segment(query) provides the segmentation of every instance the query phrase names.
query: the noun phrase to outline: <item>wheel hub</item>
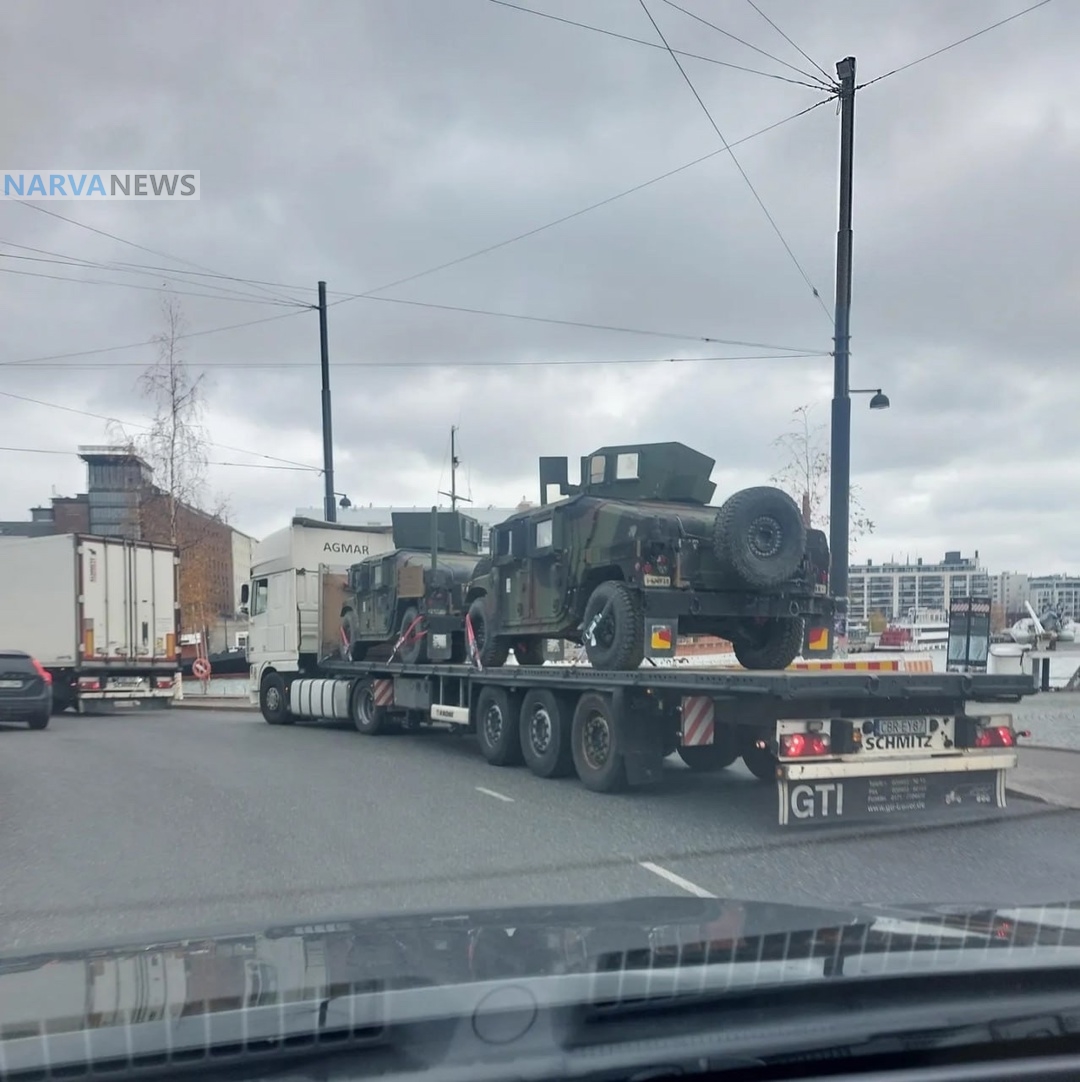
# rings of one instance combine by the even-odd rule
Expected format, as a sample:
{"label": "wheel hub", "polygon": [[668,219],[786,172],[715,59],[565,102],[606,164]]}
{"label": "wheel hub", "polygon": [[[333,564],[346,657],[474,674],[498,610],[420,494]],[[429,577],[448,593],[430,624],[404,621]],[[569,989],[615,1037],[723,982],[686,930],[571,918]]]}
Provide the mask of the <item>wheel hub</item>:
{"label": "wheel hub", "polygon": [[770,515],[761,515],[754,519],[749,531],[748,542],[750,548],[754,555],[760,558],[769,558],[776,555],[780,549],[783,538],[783,532],[778,521]]}
{"label": "wheel hub", "polygon": [[583,752],[587,763],[591,769],[598,770],[605,765],[610,755],[610,729],[607,719],[598,713],[593,713],[588,718],[583,728]]}
{"label": "wheel hub", "polygon": [[530,742],[535,752],[539,755],[545,754],[551,744],[552,736],[552,725],[550,717],[544,707],[537,707],[534,711],[530,720],[530,726],[529,730]]}
{"label": "wheel hub", "polygon": [[268,708],[273,712],[278,711],[281,707],[281,697],[277,686],[271,686],[267,691],[266,699]]}
{"label": "wheel hub", "polygon": [[501,738],[503,727],[503,720],[500,708],[496,705],[492,704],[485,713],[483,721],[485,736],[490,746],[495,747]]}

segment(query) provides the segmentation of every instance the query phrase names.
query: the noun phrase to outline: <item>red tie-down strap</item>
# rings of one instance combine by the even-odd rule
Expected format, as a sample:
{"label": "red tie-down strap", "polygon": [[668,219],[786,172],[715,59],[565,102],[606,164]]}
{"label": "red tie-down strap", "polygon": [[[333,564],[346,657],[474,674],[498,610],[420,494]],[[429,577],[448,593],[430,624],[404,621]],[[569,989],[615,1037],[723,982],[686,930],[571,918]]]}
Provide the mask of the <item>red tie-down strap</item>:
{"label": "red tie-down strap", "polygon": [[416,630],[422,620],[422,616],[418,615],[407,627],[395,644],[390,657],[391,661],[404,644],[410,643],[424,636],[426,632],[422,630]]}
{"label": "red tie-down strap", "polygon": [[466,642],[468,655],[471,663],[475,668],[481,671],[483,669],[470,615],[466,614],[465,623]]}

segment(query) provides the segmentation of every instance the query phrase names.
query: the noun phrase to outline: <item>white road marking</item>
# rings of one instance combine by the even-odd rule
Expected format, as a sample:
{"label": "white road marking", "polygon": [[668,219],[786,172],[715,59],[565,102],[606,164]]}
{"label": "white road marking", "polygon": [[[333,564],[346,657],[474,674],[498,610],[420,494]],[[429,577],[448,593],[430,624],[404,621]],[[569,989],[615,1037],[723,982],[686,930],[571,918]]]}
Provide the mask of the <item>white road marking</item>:
{"label": "white road marking", "polygon": [[701,898],[714,898],[718,896],[694,883],[652,862],[641,861],[640,866],[686,891],[691,894]]}
{"label": "white road marking", "polygon": [[501,801],[510,803],[514,802],[514,798],[505,795],[490,789],[476,785],[476,791],[492,797]]}

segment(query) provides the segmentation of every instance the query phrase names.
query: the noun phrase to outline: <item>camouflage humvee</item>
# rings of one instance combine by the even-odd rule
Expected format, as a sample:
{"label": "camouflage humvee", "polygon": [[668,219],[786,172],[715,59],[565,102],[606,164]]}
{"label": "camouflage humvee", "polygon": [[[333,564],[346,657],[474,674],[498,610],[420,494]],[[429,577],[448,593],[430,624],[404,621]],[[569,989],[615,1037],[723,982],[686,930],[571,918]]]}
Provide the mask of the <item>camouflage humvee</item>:
{"label": "camouflage humvee", "polygon": [[396,656],[406,663],[433,661],[462,662],[465,658],[464,616],[467,585],[475,575],[482,534],[480,522],[460,512],[392,512],[392,534],[395,547],[391,552],[367,558],[349,567],[346,599],[341,612],[342,650],[351,660],[361,660],[374,648],[381,647],[384,654],[401,640]]}
{"label": "camouflage humvee", "polygon": [[[709,479],[715,461],[678,442],[601,448],[582,459],[580,485],[568,484],[566,458],[540,458],[541,505],[515,514],[492,530],[491,556],[480,563],[468,593],[469,615],[483,665],[501,666],[513,648],[520,663],[541,664],[544,638],[560,638],[584,645],[591,666],[612,671],[638,668],[645,657],[674,656],[678,633],[715,635],[731,641],[740,664],[749,669],[784,668],[803,650],[804,618],[811,616],[816,624],[831,623],[832,603],[828,595],[829,548],[824,533],[804,526],[799,508],[787,494],[773,487],[753,487],[736,492],[719,507],[708,505],[716,487]],[[548,484],[558,484],[562,500],[548,504]]]}

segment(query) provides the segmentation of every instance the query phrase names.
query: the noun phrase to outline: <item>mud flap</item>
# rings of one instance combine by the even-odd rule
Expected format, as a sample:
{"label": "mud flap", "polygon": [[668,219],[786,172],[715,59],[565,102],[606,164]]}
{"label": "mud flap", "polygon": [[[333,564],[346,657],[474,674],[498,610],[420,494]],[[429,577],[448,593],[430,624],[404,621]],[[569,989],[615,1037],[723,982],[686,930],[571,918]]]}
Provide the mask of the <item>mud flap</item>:
{"label": "mud flap", "polygon": [[630,786],[643,786],[658,783],[662,777],[664,753],[661,714],[655,704],[627,692],[626,688],[616,688],[611,695],[612,713],[620,732],[620,742],[626,770],[627,780]]}

